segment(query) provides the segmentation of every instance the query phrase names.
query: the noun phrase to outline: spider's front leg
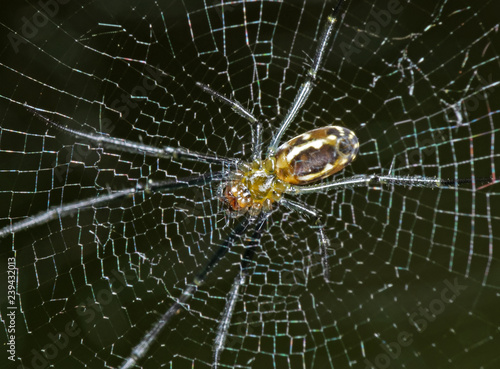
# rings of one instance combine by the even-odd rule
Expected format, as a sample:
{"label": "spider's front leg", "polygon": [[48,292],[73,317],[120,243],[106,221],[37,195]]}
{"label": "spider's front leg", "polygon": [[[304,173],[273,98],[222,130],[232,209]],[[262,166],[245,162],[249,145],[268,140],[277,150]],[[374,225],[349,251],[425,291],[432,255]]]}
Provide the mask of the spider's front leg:
{"label": "spider's front leg", "polygon": [[315,53],[311,67],[308,70],[304,81],[301,85],[295,97],[293,102],[286,115],[282,123],[275,134],[268,148],[267,156],[273,156],[278,149],[281,139],[289,126],[297,116],[311,93],[313,88],[313,83],[316,81],[318,72],[319,71],[325,57],[326,51],[333,34],[334,29],[338,22],[338,14],[345,0],[339,0],[333,9],[331,15],[328,17],[321,34],[320,39],[316,47]]}
{"label": "spider's front leg", "polygon": [[226,171],[210,172],[206,174],[183,177],[173,180],[165,180],[155,182],[151,181],[144,186],[138,183],[135,187],[128,188],[86,199],[64,204],[60,206],[54,206],[39,213],[9,225],[0,228],[0,239],[12,234],[30,229],[39,225],[47,223],[55,219],[64,217],[92,207],[95,207],[139,193],[144,192],[148,193],[153,192],[170,193],[178,189],[199,185],[203,185],[215,182],[223,181],[226,177]]}
{"label": "spider's front leg", "polygon": [[211,154],[195,152],[181,148],[168,146],[158,147],[128,140],[113,137],[100,133],[92,133],[84,132],[74,129],[65,126],[48,118],[40,113],[45,111],[26,105],[24,106],[40,120],[54,128],[77,138],[82,139],[94,145],[108,149],[137,154],[143,154],[151,157],[171,159],[185,161],[190,161],[201,162],[225,165],[232,165],[237,164],[237,160],[227,158]]}
{"label": "spider's front leg", "polygon": [[251,124],[252,134],[252,160],[260,160],[262,155],[262,122],[257,119],[251,112],[244,108],[242,104],[237,101],[230,99],[206,85],[199,82],[195,84],[205,92],[209,94],[214,98],[220,101],[224,104],[229,106],[232,110],[245,119]]}

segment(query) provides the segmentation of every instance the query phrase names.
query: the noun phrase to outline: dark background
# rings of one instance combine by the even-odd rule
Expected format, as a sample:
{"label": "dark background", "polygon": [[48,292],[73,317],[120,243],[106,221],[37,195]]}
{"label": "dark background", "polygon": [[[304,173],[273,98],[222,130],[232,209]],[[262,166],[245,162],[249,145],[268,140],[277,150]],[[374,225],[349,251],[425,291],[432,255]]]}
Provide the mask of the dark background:
{"label": "dark background", "polygon": [[[0,56],[0,227],[56,206],[155,179],[172,178],[219,169],[198,163],[184,163],[101,149],[45,126],[23,107],[23,103],[52,112],[51,118],[79,130],[99,133],[158,146],[166,145],[248,160],[251,148],[249,124],[198,89],[194,83],[202,82],[242,103],[266,122],[264,139],[268,142],[297,92],[329,9],[322,1],[255,2],[226,4],[223,15],[219,1],[73,1],[63,5],[29,38],[23,29],[26,20],[32,20],[41,3],[8,4],[0,16],[2,46]],[[495,368],[499,366],[498,270],[498,184],[478,190],[479,185],[455,189],[361,188],[303,196],[303,200],[325,213],[327,234],[332,244],[330,262],[331,284],[323,281],[317,253],[317,236],[309,221],[280,208],[267,226],[253,275],[238,302],[221,362],[229,367],[278,368],[362,368],[385,352],[380,345],[395,342],[400,332],[412,332],[414,341],[383,368]],[[342,22],[309,101],[285,137],[332,123],[354,129],[361,143],[359,159],[338,176],[367,173],[388,173],[392,163],[396,174],[436,176],[447,178],[493,177],[499,160],[498,142],[499,80],[498,4],[493,0],[474,4],[456,0],[404,2],[402,11],[378,29],[364,31],[367,24],[388,8],[386,2],[350,2],[344,9]],[[55,367],[116,367],[160,314],[168,308],[230,230],[234,220],[224,216],[215,185],[179,191],[172,195],[143,195],[86,209],[0,240],[2,272],[14,250],[19,271],[16,364],[33,368],[33,360],[51,341],[49,334],[62,333],[73,321],[81,331],[46,364]],[[213,342],[226,296],[237,270],[243,245],[237,245],[194,297],[187,312],[181,312],[140,364],[145,368],[210,368]],[[419,334],[409,321],[410,315],[439,301],[444,288],[455,280],[467,288]],[[16,32],[27,40],[16,49],[11,42]],[[356,41],[362,33],[368,41],[362,48]],[[1,272],[1,285],[4,292],[7,274]],[[6,311],[2,293],[2,322]]]}

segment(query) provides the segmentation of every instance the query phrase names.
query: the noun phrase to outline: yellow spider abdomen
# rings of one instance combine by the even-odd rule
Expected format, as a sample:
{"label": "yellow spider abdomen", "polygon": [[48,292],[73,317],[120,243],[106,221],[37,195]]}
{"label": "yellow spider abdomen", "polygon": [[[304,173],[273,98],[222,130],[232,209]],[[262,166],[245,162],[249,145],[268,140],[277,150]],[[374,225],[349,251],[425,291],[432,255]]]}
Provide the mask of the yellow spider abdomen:
{"label": "yellow spider abdomen", "polygon": [[225,185],[222,198],[229,206],[231,210],[241,213],[248,211],[254,216],[262,210],[267,211],[271,210],[273,203],[279,201],[290,185],[305,185],[327,177],[343,169],[355,159],[359,149],[359,141],[352,130],[337,126],[328,126],[307,132],[290,140],[279,147],[274,157],[270,157],[262,161],[257,160],[249,164],[243,164],[239,170],[235,179]]}
{"label": "yellow spider abdomen", "polygon": [[359,142],[354,132],[346,128],[338,126],[328,126],[309,131],[290,140],[279,147],[276,153],[276,176],[281,180],[287,183],[297,185],[303,185],[311,183],[327,177],[341,170],[351,163],[355,158],[359,149]]}

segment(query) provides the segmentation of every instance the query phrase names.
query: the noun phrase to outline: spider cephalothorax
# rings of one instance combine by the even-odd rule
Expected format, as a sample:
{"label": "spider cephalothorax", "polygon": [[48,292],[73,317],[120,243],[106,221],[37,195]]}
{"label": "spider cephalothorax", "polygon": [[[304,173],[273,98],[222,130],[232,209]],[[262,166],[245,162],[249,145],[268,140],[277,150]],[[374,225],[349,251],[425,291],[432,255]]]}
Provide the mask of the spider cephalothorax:
{"label": "spider cephalothorax", "polygon": [[257,215],[261,210],[270,211],[274,202],[279,201],[283,193],[290,186],[285,182],[276,176],[276,158],[272,157],[264,160],[256,160],[249,164],[245,163],[240,165],[239,169],[234,174],[234,179],[224,186],[222,200],[228,204],[230,212],[234,212],[238,215],[248,211],[251,215]]}
{"label": "spider cephalothorax", "polygon": [[279,147],[275,155],[263,160],[256,160],[250,164],[242,164],[239,169],[234,175],[234,179],[225,186],[223,192],[223,199],[229,206],[230,210],[240,213],[248,212],[252,215],[257,215],[261,210],[270,211],[274,202],[278,202],[290,185],[306,185],[330,176],[346,167],[355,159],[359,149],[359,142],[353,131],[343,127],[335,126],[328,126],[309,131],[290,140]]}

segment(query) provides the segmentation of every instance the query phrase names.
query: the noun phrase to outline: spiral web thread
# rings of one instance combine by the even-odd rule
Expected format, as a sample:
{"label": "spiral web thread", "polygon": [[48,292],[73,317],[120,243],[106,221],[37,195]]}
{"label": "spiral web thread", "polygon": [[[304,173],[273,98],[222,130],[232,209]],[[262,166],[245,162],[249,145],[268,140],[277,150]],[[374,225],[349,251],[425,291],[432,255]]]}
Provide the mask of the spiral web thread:
{"label": "spiral web thread", "polygon": [[[266,227],[250,278],[240,290],[220,361],[221,367],[256,368],[363,368],[367,367],[496,368],[500,363],[495,345],[500,340],[499,295],[500,202],[495,172],[500,162],[500,64],[498,6],[497,1],[410,1],[391,7],[384,1],[351,1],[344,8],[337,33],[308,101],[285,135],[285,139],[324,125],[343,125],[356,132],[360,142],[360,157],[335,179],[364,174],[415,175],[448,179],[469,178],[473,181],[451,189],[410,188],[389,186],[359,187],[299,196],[305,203],[324,213],[326,236],[330,239],[330,284],[323,280],[316,224],[282,207],[273,213]],[[251,124],[196,85],[198,81],[235,100],[264,121],[264,148],[271,142],[272,129],[279,125],[303,80],[326,18],[335,4],[321,1],[140,1],[97,0],[61,3],[47,1],[10,4],[0,16],[2,43],[0,59],[0,228],[56,207],[144,184],[149,180],[174,179],[221,170],[220,165],[153,157],[100,148],[42,124],[23,104],[43,110],[46,116],[73,129],[158,146],[167,146],[243,160],[251,159]],[[2,357],[2,363],[27,368],[117,368],[156,320],[172,304],[234,226],[218,200],[218,184],[180,189],[171,194],[137,192],[126,197],[83,208],[0,239],[2,340],[7,341],[8,329],[6,290],[8,257],[15,257],[17,270],[16,362]],[[208,368],[212,362],[212,349],[221,315],[244,250],[245,236],[220,263],[139,364],[145,368]],[[492,178],[487,185],[477,178]]]}

